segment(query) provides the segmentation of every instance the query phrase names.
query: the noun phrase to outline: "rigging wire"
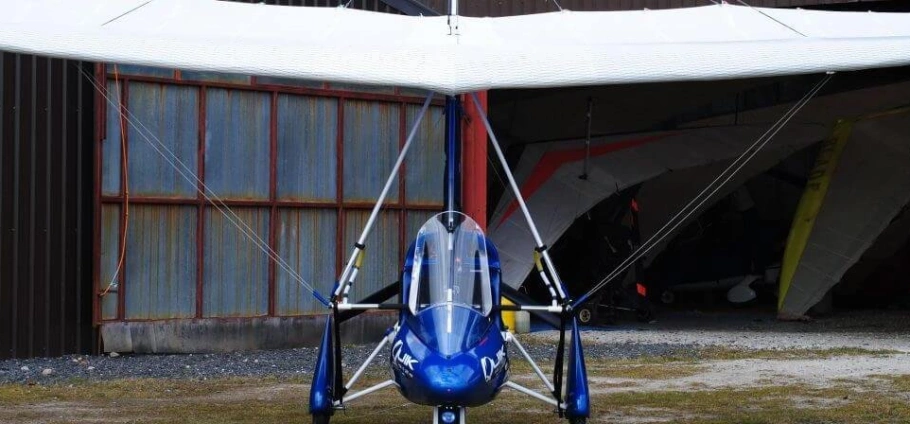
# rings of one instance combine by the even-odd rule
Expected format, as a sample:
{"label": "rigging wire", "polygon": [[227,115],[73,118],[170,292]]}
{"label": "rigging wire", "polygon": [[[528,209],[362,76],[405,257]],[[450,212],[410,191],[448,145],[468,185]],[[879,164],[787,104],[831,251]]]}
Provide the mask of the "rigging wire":
{"label": "rigging wire", "polygon": [[785,125],[830,81],[834,74],[829,72],[822,80],[817,83],[776,122],[726,168],[710,183],[644,243],[622,262],[609,274],[590,290],[573,303],[573,307],[582,304],[591,296],[613,280],[656,246],[681,225],[743,168],[752,158],[762,150]]}
{"label": "rigging wire", "polygon": [[743,0],[735,0],[739,3],[760,14],[778,24],[803,37],[808,37],[807,35],[797,30],[791,26],[775,18],[761,10],[750,5]]}
{"label": "rigging wire", "polygon": [[[142,138],[170,165],[176,170],[181,177],[191,184],[198,184],[201,189],[197,188],[198,192],[259,249],[296,280],[296,282],[311,292],[323,305],[328,305],[328,301],[310,284],[294,270],[264,241],[220,198],[200,180],[176,154],[165,145],[129,110],[121,107],[119,111],[121,119],[125,119],[130,126],[137,131]],[[104,98],[110,107],[115,105],[106,89],[98,84],[86,71],[80,68],[80,72]],[[168,153],[170,157],[165,154],[162,149]]]}

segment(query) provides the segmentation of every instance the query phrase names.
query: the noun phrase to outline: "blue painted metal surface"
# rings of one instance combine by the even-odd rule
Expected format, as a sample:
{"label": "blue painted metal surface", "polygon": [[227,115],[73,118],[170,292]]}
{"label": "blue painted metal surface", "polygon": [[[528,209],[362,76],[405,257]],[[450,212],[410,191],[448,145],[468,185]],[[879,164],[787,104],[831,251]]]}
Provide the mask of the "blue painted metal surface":
{"label": "blue painted metal surface", "polygon": [[[277,233],[277,249],[281,257],[306,281],[319,291],[325,294],[329,291],[335,278],[337,213],[332,209],[282,209],[279,213],[279,219]],[[276,315],[295,315],[326,312],[325,306],[316,300],[309,290],[304,287],[291,275],[280,267],[276,267]]]}
{"label": "blue painted metal surface", "polygon": [[[428,206],[442,206],[443,171],[445,163],[445,155],[442,147],[444,143],[445,126],[443,108],[439,107],[431,107],[427,112],[418,130],[417,136],[405,161],[406,179],[406,199],[409,204]],[[421,107],[409,104],[406,108],[406,118],[409,130]],[[424,224],[419,222],[417,228]]]}
{"label": "blue painted metal surface", "polygon": [[336,161],[337,115],[337,99],[332,99],[287,95],[279,95],[277,123],[278,128],[277,183],[277,197],[281,200],[330,202],[336,200],[337,172]]}
{"label": "blue painted metal surface", "polygon": [[269,118],[270,104],[269,94],[220,89],[208,89],[206,97],[205,179],[207,186],[220,196],[233,199],[267,199],[269,194],[269,138],[270,122]]}
{"label": "blue painted metal surface", "polygon": [[427,345],[427,341],[418,337],[415,327],[422,325],[446,325],[431,320],[417,321],[424,315],[435,311],[431,309],[420,312],[416,320],[407,318],[392,343],[391,363],[396,382],[403,396],[412,402],[428,406],[449,405],[472,407],[487,404],[496,397],[509,375],[508,355],[500,328],[495,321],[489,321],[475,311],[460,308],[464,313],[478,315],[473,325],[484,328],[470,328],[483,334],[477,338],[479,342],[451,356],[446,356]]}
{"label": "blue painted metal surface", "polygon": [[128,232],[125,268],[125,318],[131,319],[189,318],[195,316],[196,296],[196,225],[197,217],[196,208],[192,206],[163,206],[133,205],[130,209],[130,228]]}
{"label": "blue painted metal surface", "polygon": [[[446,306],[439,305],[422,310],[413,316],[409,310],[401,311],[399,320],[401,327],[392,344],[390,361],[395,379],[403,396],[415,403],[432,406],[444,405],[453,406],[478,406],[488,403],[494,399],[509,376],[509,362],[508,351],[502,336],[502,322],[498,313],[493,317],[483,317],[477,310],[455,307],[462,319],[453,318],[458,323],[449,334],[458,339],[460,348],[455,353],[445,352],[436,347],[439,343],[431,338],[440,332],[432,331],[434,327],[445,326],[445,322],[438,322],[437,310]],[[493,305],[499,305],[499,261],[495,246],[486,240],[491,277],[490,281]],[[414,249],[413,244],[408,251],[402,272],[402,295],[406,300],[412,283],[410,279],[414,264]]]}
{"label": "blue painted metal surface", "polygon": [[105,138],[102,142],[102,176],[101,187],[103,195],[118,195],[120,191],[121,167],[121,141],[120,108],[121,91],[122,85],[112,81],[107,84],[106,117]]}
{"label": "blue painted metal surface", "polygon": [[177,197],[196,197],[196,184],[183,178],[166,159],[154,149],[160,150],[170,159],[172,153],[179,161],[189,169],[188,175],[198,174],[197,159],[199,112],[198,114],[198,89],[194,87],[141,83],[130,83],[129,88],[128,107],[135,119],[143,124],[142,131],[130,126],[128,136],[130,141],[129,182],[130,194],[134,196]]}
{"label": "blue painted metal surface", "polygon": [[446,96],[445,105],[445,117],[446,121],[445,130],[445,144],[446,160],[445,169],[446,173],[445,190],[445,206],[447,211],[455,211],[459,210],[460,202],[459,183],[458,179],[459,173],[460,158],[458,154],[459,150],[460,140],[459,136],[461,123],[460,118],[460,103],[456,97],[452,96]]}
{"label": "blue painted metal surface", "polygon": [[[375,200],[381,191],[389,173],[392,169],[399,151],[399,117],[400,109],[397,104],[359,101],[347,101],[344,105],[344,178],[343,180],[345,201],[367,202]],[[396,183],[390,191],[386,201],[393,203],[398,201],[398,187]]]}
{"label": "blue painted metal surface", "polygon": [[590,396],[588,388],[588,382],[581,337],[577,320],[574,316],[572,319],[572,338],[567,371],[566,404],[566,414],[571,418],[589,417],[590,413]]}
{"label": "blue painted metal surface", "polygon": [[101,319],[117,319],[118,297],[119,285],[115,279],[114,285],[108,287],[116,271],[120,253],[120,220],[122,215],[120,205],[101,205],[101,237],[100,274],[99,289],[105,294],[101,299]]}
{"label": "blue painted metal surface", "polygon": [[333,385],[335,380],[334,353],[335,349],[333,335],[333,320],[331,316],[327,316],[318,354],[317,358],[317,362],[312,380],[309,401],[309,408],[310,414],[319,415],[330,415],[334,412],[333,405]]}
{"label": "blue painted metal surface", "polygon": [[[207,317],[261,316],[268,312],[268,288],[267,255],[258,248],[218,211],[208,207],[205,214],[204,245],[203,314]],[[269,209],[263,208],[242,208],[234,207],[233,212],[263,240],[268,240]]]}
{"label": "blue painted metal surface", "polygon": [[[399,252],[399,214],[395,211],[390,212],[380,212],[366,245],[364,264],[351,291],[351,300],[356,301],[398,280],[398,269],[400,263]],[[369,216],[370,211],[364,210],[346,211],[343,247],[351,246],[355,243]]]}

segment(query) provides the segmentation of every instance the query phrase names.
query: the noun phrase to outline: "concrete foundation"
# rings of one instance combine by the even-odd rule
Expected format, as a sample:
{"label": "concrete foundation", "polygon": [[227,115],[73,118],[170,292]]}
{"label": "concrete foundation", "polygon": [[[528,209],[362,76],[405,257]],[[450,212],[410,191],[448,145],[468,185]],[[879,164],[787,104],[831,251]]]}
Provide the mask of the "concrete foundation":
{"label": "concrete foundation", "polygon": [[[165,353],[204,353],[293,348],[318,346],[325,325],[326,315],[312,315],[314,316],[198,319],[183,320],[179,319],[154,321],[114,322],[101,324],[101,332],[104,352]],[[397,318],[396,313],[379,312],[363,314],[342,324],[342,342],[354,344],[378,341]]]}

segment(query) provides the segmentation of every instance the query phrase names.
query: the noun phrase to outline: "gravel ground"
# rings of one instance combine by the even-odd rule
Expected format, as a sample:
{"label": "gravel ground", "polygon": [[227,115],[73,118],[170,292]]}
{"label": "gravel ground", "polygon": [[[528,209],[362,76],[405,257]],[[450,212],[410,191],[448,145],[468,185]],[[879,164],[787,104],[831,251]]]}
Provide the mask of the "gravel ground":
{"label": "gravel ground", "polygon": [[[43,358],[0,361],[0,383],[47,383],[62,382],[74,379],[101,380],[125,378],[190,378],[201,379],[221,377],[249,377],[272,376],[287,378],[310,375],[315,366],[316,348],[300,348],[296,349],[213,354],[163,355],[142,355],[96,356],[74,355],[57,358]],[[630,358],[663,355],[681,355],[694,350],[679,345],[657,344],[599,344],[590,346],[585,350],[589,358]],[[344,362],[346,369],[353,369],[366,360],[374,346],[349,346],[344,350]],[[546,344],[530,342],[524,346],[536,360],[547,360],[553,358],[556,347]],[[389,354],[387,346],[371,366],[371,370],[382,371]],[[50,375],[45,375],[47,369],[51,370]]]}
{"label": "gravel ground", "polygon": [[[586,356],[593,359],[636,358],[647,356],[695,356],[703,346],[719,346],[748,349],[827,349],[847,347],[910,352],[910,313],[903,311],[848,313],[807,323],[782,323],[773,319],[773,314],[747,312],[706,314],[702,313],[664,314],[657,323],[639,324],[587,329],[583,333],[586,343]],[[315,365],[316,348],[300,348],[295,349],[217,354],[164,355],[74,356],[0,361],[0,383],[51,383],[76,379],[97,380],[129,378],[196,378],[276,376],[283,379],[310,375]],[[554,356],[557,333],[553,331],[542,331],[522,336],[526,348],[536,360],[550,360]],[[373,346],[352,346],[345,349],[344,361],[347,370],[361,364],[371,352]],[[373,370],[382,371],[389,353],[387,349],[372,365]]]}
{"label": "gravel ground", "polygon": [[[662,315],[655,324],[626,325],[591,329],[582,332],[586,342],[616,344],[646,344],[659,343],[690,348],[701,346],[718,346],[739,349],[819,349],[858,348],[877,351],[886,350],[910,353],[910,311],[867,311],[845,312],[807,322],[781,322],[776,320],[773,314],[762,312],[732,312],[710,313],[691,312]],[[556,339],[558,335],[553,330],[534,333],[534,337],[543,343]]]}

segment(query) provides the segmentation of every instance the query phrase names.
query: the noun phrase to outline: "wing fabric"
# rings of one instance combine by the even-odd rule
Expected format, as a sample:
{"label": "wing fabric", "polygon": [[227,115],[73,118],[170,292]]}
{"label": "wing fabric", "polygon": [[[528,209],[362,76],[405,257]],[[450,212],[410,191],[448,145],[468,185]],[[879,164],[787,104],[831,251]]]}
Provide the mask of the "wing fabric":
{"label": "wing fabric", "polygon": [[523,88],[726,79],[862,69],[910,65],[910,14],[838,12],[749,8],[724,4],[682,9],[609,12],[560,12],[496,18],[458,18],[457,35],[451,35],[447,17],[416,17],[338,8],[289,7],[204,0],[0,0],[0,50],[82,60],[348,83],[423,88],[450,94],[497,88]]}

